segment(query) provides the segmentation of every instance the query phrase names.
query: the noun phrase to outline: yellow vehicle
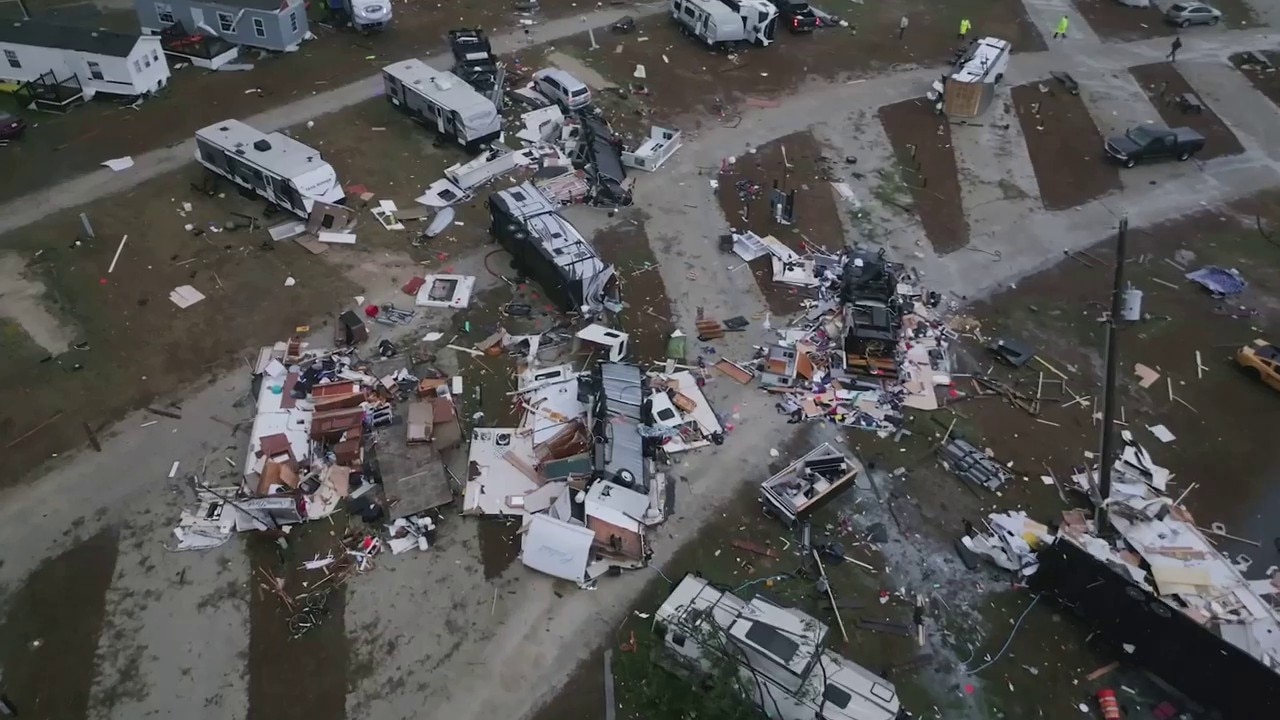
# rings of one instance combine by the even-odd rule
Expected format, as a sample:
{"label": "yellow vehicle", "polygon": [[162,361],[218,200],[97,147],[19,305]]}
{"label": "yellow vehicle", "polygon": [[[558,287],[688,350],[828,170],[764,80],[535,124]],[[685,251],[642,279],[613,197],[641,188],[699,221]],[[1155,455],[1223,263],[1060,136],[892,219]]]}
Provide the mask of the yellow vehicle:
{"label": "yellow vehicle", "polygon": [[1261,339],[1255,339],[1252,344],[1240,348],[1236,356],[1237,363],[1249,374],[1256,377],[1273,389],[1280,390],[1280,348]]}

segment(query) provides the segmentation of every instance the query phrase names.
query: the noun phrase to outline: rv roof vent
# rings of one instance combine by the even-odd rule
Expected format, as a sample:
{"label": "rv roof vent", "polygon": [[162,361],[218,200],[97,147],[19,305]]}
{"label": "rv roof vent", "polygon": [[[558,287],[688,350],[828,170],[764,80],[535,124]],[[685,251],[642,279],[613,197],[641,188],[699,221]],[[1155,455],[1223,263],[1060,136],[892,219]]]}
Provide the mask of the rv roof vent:
{"label": "rv roof vent", "polygon": [[451,88],[451,82],[446,78],[442,76],[435,76],[433,81],[437,88],[441,90],[447,90]]}
{"label": "rv roof vent", "polygon": [[262,152],[266,152],[271,150],[271,144],[265,139],[259,139],[253,143],[253,148],[257,151]]}

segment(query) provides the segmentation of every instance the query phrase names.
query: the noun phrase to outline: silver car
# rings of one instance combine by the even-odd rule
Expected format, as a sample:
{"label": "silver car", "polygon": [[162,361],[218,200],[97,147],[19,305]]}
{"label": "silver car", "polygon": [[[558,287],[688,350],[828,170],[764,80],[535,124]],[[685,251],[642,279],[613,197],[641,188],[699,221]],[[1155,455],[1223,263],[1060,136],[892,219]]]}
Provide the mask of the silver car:
{"label": "silver car", "polygon": [[1172,5],[1165,11],[1165,21],[1183,28],[1193,25],[1216,25],[1222,19],[1222,12],[1208,5],[1197,2],[1180,2]]}

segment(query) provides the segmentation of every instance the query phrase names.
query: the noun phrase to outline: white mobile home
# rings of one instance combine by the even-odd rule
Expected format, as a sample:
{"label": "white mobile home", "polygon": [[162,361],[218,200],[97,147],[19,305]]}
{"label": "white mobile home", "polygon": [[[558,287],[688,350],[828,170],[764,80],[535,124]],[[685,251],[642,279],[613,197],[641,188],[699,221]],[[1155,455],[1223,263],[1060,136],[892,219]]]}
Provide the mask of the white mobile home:
{"label": "white mobile home", "polygon": [[501,117],[495,104],[451,72],[438,70],[417,59],[410,59],[387,66],[382,71],[386,96],[390,102],[424,125],[470,149],[474,149],[497,139],[501,133]]}
{"label": "white mobile home", "polygon": [[655,614],[655,623],[663,634],[662,663],[677,673],[697,677],[714,669],[719,661],[738,664],[742,688],[770,720],[897,720],[904,715],[894,685],[822,646],[830,628],[811,616],[796,609],[781,607],[759,596],[748,602],[710,584],[704,577],[685,576]]}
{"label": "white mobile home", "polygon": [[78,87],[69,102],[91,99],[98,92],[126,96],[147,95],[160,90],[168,83],[170,72],[158,38],[27,20],[0,20],[0,80],[56,87]]}
{"label": "white mobile home", "polygon": [[709,46],[716,46],[741,42],[749,42],[763,47],[773,43],[777,24],[778,10],[769,0],[670,0],[669,9],[671,15],[684,33],[693,35]]}
{"label": "white mobile home", "polygon": [[304,218],[308,217],[316,202],[341,205],[345,200],[345,193],[332,166],[323,160],[319,152],[281,133],[263,133],[237,120],[227,120],[196,131],[196,160],[213,172]]}

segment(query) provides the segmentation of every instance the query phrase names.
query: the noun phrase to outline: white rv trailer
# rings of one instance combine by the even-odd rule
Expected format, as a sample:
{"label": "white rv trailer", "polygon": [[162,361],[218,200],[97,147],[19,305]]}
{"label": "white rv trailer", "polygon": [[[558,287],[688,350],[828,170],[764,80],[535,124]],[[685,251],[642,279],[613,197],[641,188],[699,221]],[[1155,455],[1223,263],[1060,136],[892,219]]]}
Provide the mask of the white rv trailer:
{"label": "white rv trailer", "polygon": [[386,95],[390,102],[424,125],[472,150],[495,140],[501,135],[501,117],[495,104],[453,73],[436,69],[417,59],[409,59],[386,66],[382,72]]}
{"label": "white rv trailer", "polygon": [[748,602],[698,576],[686,575],[656,613],[655,622],[663,632],[662,664],[680,674],[704,675],[715,669],[715,663],[726,659],[738,665],[744,690],[770,720],[898,720],[905,715],[893,684],[822,646],[830,628],[815,618],[796,609],[780,607],[759,596]]}
{"label": "white rv trailer", "polygon": [[323,160],[319,151],[279,132],[264,133],[238,120],[226,120],[196,131],[196,159],[201,165],[305,219],[317,201],[332,204],[345,203],[345,193],[332,166]]}
{"label": "white rv trailer", "polygon": [[764,47],[773,43],[777,24],[778,10],[769,0],[670,0],[669,9],[671,15],[683,32],[695,36],[707,45],[712,47],[741,42],[747,42]]}

